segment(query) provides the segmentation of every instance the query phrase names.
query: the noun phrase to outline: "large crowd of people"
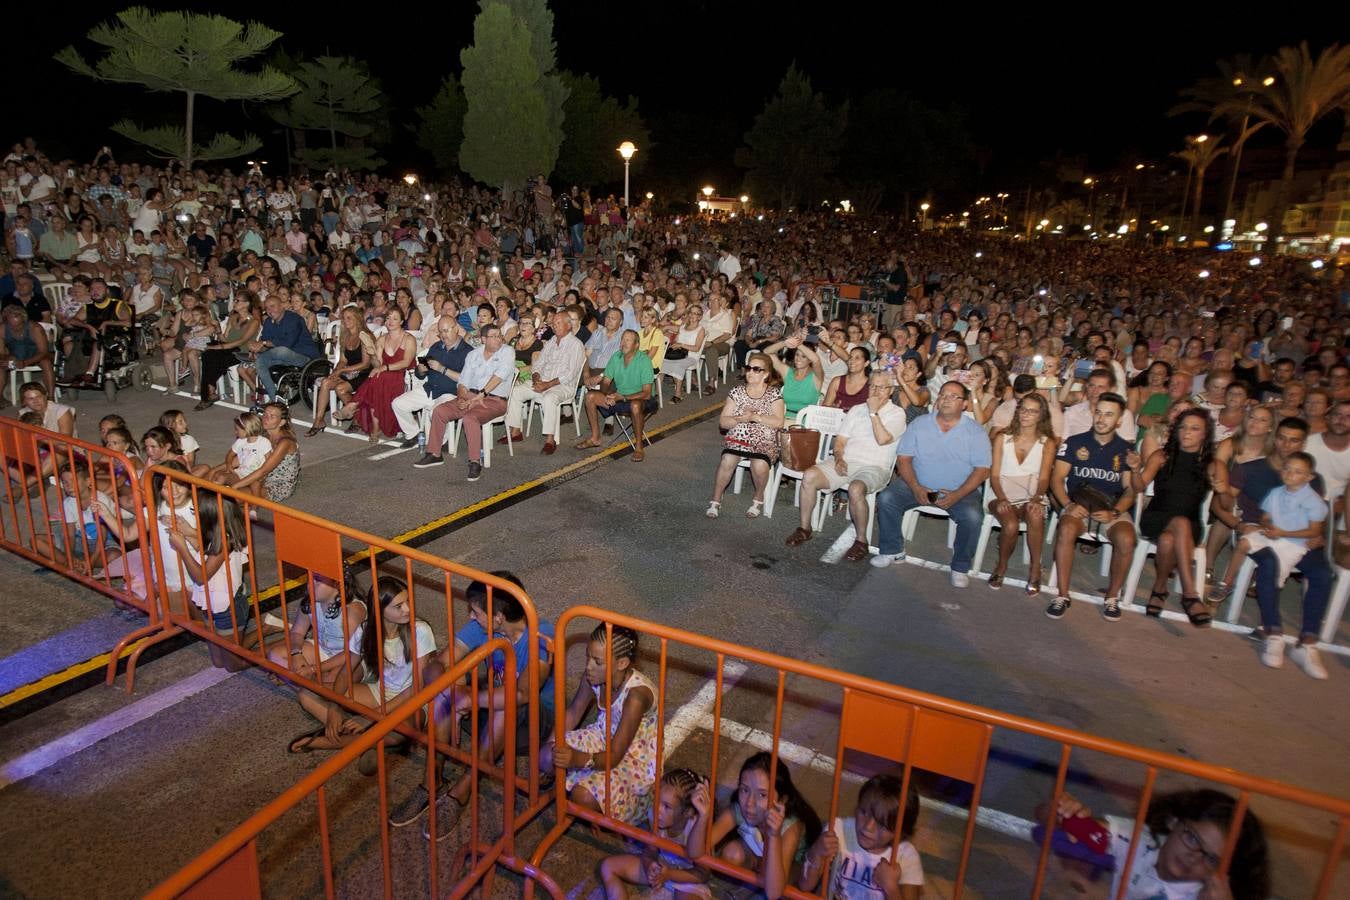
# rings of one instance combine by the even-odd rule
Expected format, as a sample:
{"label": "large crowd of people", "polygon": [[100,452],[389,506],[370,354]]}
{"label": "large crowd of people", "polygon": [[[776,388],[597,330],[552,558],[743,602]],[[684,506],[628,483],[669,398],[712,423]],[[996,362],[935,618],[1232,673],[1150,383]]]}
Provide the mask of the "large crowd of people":
{"label": "large crowd of people", "polygon": [[[918,230],[893,218],[829,213],[677,214],[534,181],[509,196],[477,186],[334,172],[285,177],[117,162],[105,149],[88,164],[50,160],[30,141],[13,146],[0,177],[8,271],[0,280],[4,364],[27,375],[18,400],[31,423],[74,436],[79,412],[57,392],[98,386],[129,345],[160,364],[170,389],[189,384],[199,413],[219,402],[223,380],[236,378],[254,390],[256,411],[235,419],[237,441],[221,464],[195,460],[185,414],[176,410],[136,440],[124,422],[104,420],[102,442],[143,464],[180,468],[284,502],[299,483],[301,446],[278,380],[321,359],[310,438],[334,426],[422,448],[414,467],[445,467],[446,442],[465,432],[467,480],[481,478],[488,439],[520,446],[537,411],[540,454],[557,453],[567,418],[590,425],[577,450],[598,447],[617,424],[630,439],[634,462],[650,458],[643,432],[660,405],[723,391],[721,454],[705,515],[720,517],[736,471],[746,467],[754,489],[744,516],[758,519],[785,472],[801,480],[800,517],[785,542],[797,548],[812,540],[825,504],[848,510],[856,535],[844,558],[883,568],[903,559],[914,514],[942,515],[954,524],[951,584],[967,589],[986,516],[999,530],[987,589],[1002,589],[1020,536],[1028,542],[1027,594],[1049,593],[1047,617],[1066,616],[1075,557],[1110,552],[1102,617],[1120,621],[1132,558],[1145,541],[1156,562],[1145,611],[1161,615],[1176,575],[1183,614],[1203,628],[1249,559],[1260,606],[1263,663],[1278,667],[1286,652],[1312,678],[1328,677],[1316,649],[1332,581],[1328,555],[1350,550],[1336,530],[1350,477],[1350,372],[1343,270],[1291,256],[1162,251],[1132,242]],[[787,808],[765,808],[769,766],[746,766],[735,802],[718,812],[692,772],[667,778],[658,811],[628,795],[629,811],[701,854],[708,820],[726,858],[760,868],[768,885],[820,885],[820,863],[835,858],[831,892],[857,881],[902,887],[923,882],[916,854],[883,861],[878,852],[913,831],[908,803],[889,782],[864,787],[857,816],[822,829],[813,812],[791,808],[791,778],[774,791]],[[402,641],[409,633],[405,587],[381,577],[351,621],[371,637],[344,648],[330,595],[315,596],[294,627],[308,649],[283,662],[309,676],[337,677],[345,653],[366,674],[361,701],[375,706],[410,689],[414,668],[450,664],[432,636],[415,640],[421,657],[374,645],[376,616]],[[647,785],[652,687],[634,667],[605,699],[590,670],[566,715],[570,727],[598,703],[624,735],[614,787]],[[179,585],[218,624],[238,615],[206,585],[243,561],[211,554],[232,540],[239,512],[227,503],[186,513],[209,539],[202,553],[172,544],[190,583]],[[64,540],[115,527],[118,484],[83,484],[77,472],[56,471],[66,502]],[[1179,857],[1210,859],[1222,841],[1194,822],[1178,833],[1174,817],[1157,832],[1157,878],[1181,881]],[[837,411],[817,464],[789,473],[779,459],[786,429],[821,408]],[[555,749],[575,799],[596,805],[599,736],[578,731]],[[676,857],[607,860],[605,884],[699,881]],[[316,695],[302,693],[302,704],[324,727],[291,743],[296,752],[339,746],[353,733],[349,721]],[[1290,576],[1307,583],[1297,638],[1284,640],[1278,592]],[[595,651],[620,674],[636,662],[635,643],[614,630],[615,647]],[[161,513],[170,522],[186,505],[166,481]],[[839,284],[866,285],[865,301],[840,301]],[[480,632],[518,629],[519,617],[479,623]],[[414,821],[430,800],[422,795],[402,815]],[[467,710],[463,697],[446,697],[447,710]],[[1054,573],[1042,583],[1047,539]],[[16,484],[36,474],[10,468]]]}

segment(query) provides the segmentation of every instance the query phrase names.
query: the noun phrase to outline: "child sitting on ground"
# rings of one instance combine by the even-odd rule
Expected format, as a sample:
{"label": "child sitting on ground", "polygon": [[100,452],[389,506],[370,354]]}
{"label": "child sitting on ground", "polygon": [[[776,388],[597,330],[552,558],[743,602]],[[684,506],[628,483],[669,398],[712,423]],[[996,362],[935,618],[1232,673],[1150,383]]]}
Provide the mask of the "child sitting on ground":
{"label": "child sitting on ground", "polygon": [[1242,563],[1248,557],[1265,550],[1273,552],[1279,563],[1278,584],[1283,585],[1292,570],[1307,552],[1308,540],[1322,533],[1329,507],[1311,485],[1315,475],[1315,459],[1305,451],[1288,454],[1281,471],[1282,487],[1273,489],[1262,501],[1262,521],[1259,527],[1244,534],[1238,542],[1223,578],[1210,592],[1209,601],[1216,604],[1228,598]]}
{"label": "child sitting on ground", "polygon": [[[655,889],[664,887],[674,892],[709,898],[713,896],[707,886],[708,872],[695,866],[685,855],[649,847],[643,855],[623,854],[606,857],[600,865],[600,875],[605,888],[606,900],[624,900],[627,896],[626,884],[645,885]],[[662,778],[659,802],[653,812],[651,820],[652,832],[687,847],[691,830],[697,821],[691,795],[699,785],[706,784],[706,779],[686,767],[667,771]]]}
{"label": "child sitting on ground", "polygon": [[[851,819],[837,818],[808,851],[798,881],[798,887],[805,891],[815,892],[826,866],[832,860],[826,893],[827,897],[851,900],[918,900],[924,883],[922,862],[911,841],[919,813],[919,796],[913,784],[909,786],[901,816],[901,780],[893,775],[880,774],[872,777],[861,787],[854,815]],[[900,827],[897,841],[897,821]]]}
{"label": "child sitting on ground", "polygon": [[[241,481],[264,465],[272,450],[271,442],[265,434],[260,416],[252,412],[244,412],[234,418],[234,429],[236,438],[231,447],[226,464]],[[255,496],[263,496],[263,481],[257,481],[245,488]]]}
{"label": "child sitting on ground", "polygon": [[748,868],[759,875],[767,900],[778,900],[790,883],[792,866],[801,859],[804,848],[814,843],[821,830],[820,819],[794,785],[789,771],[781,759],[777,761],[771,790],[770,772],[772,759],[768,752],[751,755],[741,767],[737,789],[730,806],[716,816],[709,836],[707,823],[714,810],[710,785],[700,784],[690,799],[699,815],[686,846],[690,859],[702,856],[708,847],[717,848],[719,856],[728,863]]}

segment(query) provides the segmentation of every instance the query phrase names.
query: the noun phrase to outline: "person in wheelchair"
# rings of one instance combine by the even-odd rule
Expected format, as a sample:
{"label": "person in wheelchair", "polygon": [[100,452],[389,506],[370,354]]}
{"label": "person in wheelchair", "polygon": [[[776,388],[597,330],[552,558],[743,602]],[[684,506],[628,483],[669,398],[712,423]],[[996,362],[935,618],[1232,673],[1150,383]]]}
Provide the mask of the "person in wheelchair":
{"label": "person in wheelchair", "polygon": [[272,293],[264,302],[265,316],[258,339],[247,346],[257,355],[252,366],[240,365],[239,373],[254,388],[261,386],[269,399],[278,396],[278,379],[289,371],[299,370],[322,356],[302,318],[294,312],[286,309],[280,297]]}
{"label": "person in wheelchair", "polygon": [[[134,316],[130,305],[111,293],[104,279],[94,278],[89,283],[89,298],[79,319],[84,325],[78,328],[68,328],[62,338],[62,349],[65,356],[58,385],[76,388],[96,386],[101,382],[100,374],[120,367],[137,358],[133,336]],[[80,360],[87,360],[82,372],[78,371]]]}

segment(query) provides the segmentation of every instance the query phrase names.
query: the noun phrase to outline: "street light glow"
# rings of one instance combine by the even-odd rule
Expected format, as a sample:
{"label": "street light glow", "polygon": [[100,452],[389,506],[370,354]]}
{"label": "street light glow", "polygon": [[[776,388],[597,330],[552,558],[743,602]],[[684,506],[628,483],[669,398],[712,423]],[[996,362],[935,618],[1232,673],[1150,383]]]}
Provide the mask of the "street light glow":
{"label": "street light glow", "polygon": [[744,204],[749,202],[749,195],[743,194],[739,196],[739,201]]}
{"label": "street light glow", "polygon": [[710,185],[706,185],[701,190],[705,198],[711,198],[714,192],[714,188]]}
{"label": "street light glow", "polygon": [[654,199],[654,193],[649,191],[645,193],[645,198],[650,201],[650,200]]}
{"label": "street light glow", "polygon": [[1258,256],[1253,256],[1249,261],[1249,266],[1256,267],[1261,265],[1262,259]]}
{"label": "street light glow", "polygon": [[1195,137],[1195,143],[1202,143],[1206,142],[1210,137],[1206,134],[1201,134]]}
{"label": "street light glow", "polygon": [[1255,225],[1255,230],[1259,232],[1265,232],[1269,227],[1267,223],[1263,222],[1260,222]]}
{"label": "street light glow", "polygon": [[638,149],[631,141],[624,141],[616,150],[626,162],[631,159]]}
{"label": "street light glow", "polygon": [[924,202],[920,204],[920,209],[926,213],[930,208],[930,204],[928,202]]}
{"label": "street light glow", "polygon": [[414,173],[409,173],[404,176],[404,180],[408,186],[414,185],[417,181],[417,177]]}
{"label": "street light glow", "polygon": [[1311,267],[1315,270],[1321,270],[1324,266],[1324,261],[1320,259],[1315,259],[1311,261]]}
{"label": "street light glow", "polygon": [[1272,76],[1267,76],[1262,82],[1263,86],[1269,87],[1273,85],[1276,79]]}

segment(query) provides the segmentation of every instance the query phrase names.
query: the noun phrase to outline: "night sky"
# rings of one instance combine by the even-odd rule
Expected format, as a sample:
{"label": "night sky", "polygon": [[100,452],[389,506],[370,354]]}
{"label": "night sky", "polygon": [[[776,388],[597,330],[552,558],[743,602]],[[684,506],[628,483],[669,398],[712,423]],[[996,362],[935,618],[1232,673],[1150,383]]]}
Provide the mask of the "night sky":
{"label": "night sky", "polygon": [[[609,95],[635,95],[657,142],[648,162],[668,179],[739,183],[730,155],[793,60],[834,100],[887,84],[909,90],[932,106],[962,106],[986,166],[972,193],[1016,188],[1038,161],[1058,155],[1084,156],[1088,168],[1099,171],[1125,160],[1163,158],[1204,123],[1166,117],[1179,88],[1213,71],[1214,59],[1240,52],[1259,54],[1306,38],[1315,52],[1340,37],[1331,14],[1263,10],[1258,19],[1234,6],[1209,15],[1158,8],[1134,19],[1125,5],[1098,6],[1038,17],[962,12],[939,21],[921,22],[915,5],[844,16],[758,3],[653,3],[571,2],[555,5],[555,33],[560,67],[596,75]],[[458,70],[458,50],[470,41],[476,3],[458,0],[431,14],[353,17],[306,5],[267,5],[261,21],[284,32],[283,47],[296,55],[331,53],[366,58],[392,100],[398,141],[384,153],[395,168],[426,165],[406,130],[414,108],[428,100],[446,72]],[[7,40],[10,91],[4,143],[31,132],[57,153],[90,154],[103,139],[103,128],[124,113],[152,118],[177,114],[178,104],[150,101],[136,88],[93,84],[51,61],[50,55],[117,8],[67,10],[60,34],[43,6],[26,4],[5,14],[16,26]],[[272,122],[239,104],[207,103],[203,112],[208,127],[249,128],[269,141],[268,151],[281,158],[280,136]],[[1311,136],[1310,153],[1335,145],[1340,124],[1325,123]],[[63,103],[42,105],[38,85],[51,86]],[[1262,143],[1275,150],[1280,139],[1268,132],[1250,145],[1259,157]],[[19,102],[24,83],[33,88],[27,102]],[[861,9],[861,5],[837,4],[828,9]],[[401,27],[416,40],[396,36]]]}

